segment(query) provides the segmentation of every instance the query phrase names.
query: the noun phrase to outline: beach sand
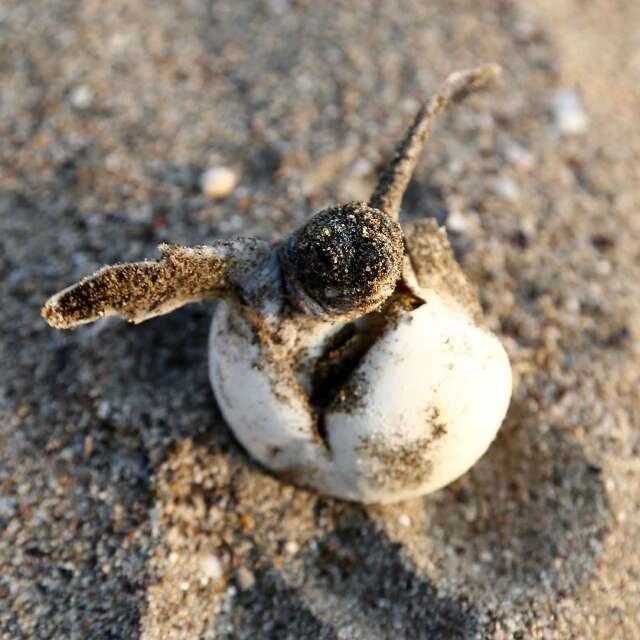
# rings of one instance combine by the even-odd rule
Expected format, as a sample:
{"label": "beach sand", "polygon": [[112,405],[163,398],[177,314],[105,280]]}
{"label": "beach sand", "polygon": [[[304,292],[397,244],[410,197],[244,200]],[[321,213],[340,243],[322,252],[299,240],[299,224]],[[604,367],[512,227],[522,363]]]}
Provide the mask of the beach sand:
{"label": "beach sand", "polygon": [[[640,3],[599,0],[400,2],[256,0],[235,3],[3,0],[0,20],[0,638],[173,638],[410,639],[639,638],[640,628],[640,427],[638,423],[640,306]],[[47,296],[106,263],[152,257],[161,241],[195,244],[240,234],[279,239],[327,204],[368,197],[379,168],[417,109],[449,73],[487,60],[504,65],[502,86],[477,96],[440,118],[403,205],[405,220],[433,216],[446,223],[465,270],[479,290],[489,323],[509,351],[516,385],[508,418],[491,449],[467,475],[434,495],[389,507],[364,508],[287,486],[266,473],[240,449],[220,415],[207,378],[207,333],[213,306],[195,305],[136,327],[113,319],[65,333],[48,328],[38,313]],[[226,167],[230,196],[214,199],[201,192],[201,175],[214,167]]]}

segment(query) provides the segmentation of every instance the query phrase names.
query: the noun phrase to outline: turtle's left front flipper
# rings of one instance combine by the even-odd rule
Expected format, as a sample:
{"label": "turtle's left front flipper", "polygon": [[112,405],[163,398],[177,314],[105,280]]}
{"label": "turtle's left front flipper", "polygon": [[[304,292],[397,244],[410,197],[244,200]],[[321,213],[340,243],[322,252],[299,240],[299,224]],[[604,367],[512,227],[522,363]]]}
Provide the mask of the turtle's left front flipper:
{"label": "turtle's left front flipper", "polygon": [[162,255],[161,259],[107,266],[51,297],[42,308],[42,316],[52,327],[66,329],[94,321],[110,315],[119,315],[129,321],[137,323],[156,316],[165,314],[190,302],[216,299],[229,293],[244,275],[262,259],[269,250],[268,243],[251,239],[240,239],[231,241],[217,241],[211,246],[186,247],[178,245],[160,245],[159,249]]}

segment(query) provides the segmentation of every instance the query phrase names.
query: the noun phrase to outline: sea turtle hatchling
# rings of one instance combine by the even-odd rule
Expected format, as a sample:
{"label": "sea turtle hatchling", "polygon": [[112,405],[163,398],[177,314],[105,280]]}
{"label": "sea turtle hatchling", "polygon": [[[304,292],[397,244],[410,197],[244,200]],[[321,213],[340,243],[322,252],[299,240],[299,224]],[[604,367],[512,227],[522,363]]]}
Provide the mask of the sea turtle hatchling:
{"label": "sea turtle hatchling", "polygon": [[219,240],[208,246],[160,245],[160,259],[106,267],[48,299],[41,314],[52,327],[65,329],[115,314],[137,323],[195,301],[221,300],[212,322],[209,346],[210,379],[223,415],[240,443],[251,455],[282,478],[339,498],[369,503],[387,503],[425,494],[448,484],[469,469],[487,449],[504,419],[511,396],[511,372],[508,358],[498,339],[483,325],[478,300],[451,251],[445,230],[429,219],[400,226],[398,220],[401,201],[435,117],[447,104],[457,102],[500,74],[498,65],[487,65],[451,75],[437,94],[423,105],[368,202],[353,202],[323,210],[275,246],[256,239]]}

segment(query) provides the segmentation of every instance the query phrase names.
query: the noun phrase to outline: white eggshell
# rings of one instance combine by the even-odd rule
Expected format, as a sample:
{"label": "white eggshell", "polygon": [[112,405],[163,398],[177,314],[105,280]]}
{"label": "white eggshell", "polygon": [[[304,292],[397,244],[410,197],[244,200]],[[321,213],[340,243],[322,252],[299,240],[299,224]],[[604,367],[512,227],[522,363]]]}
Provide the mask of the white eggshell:
{"label": "white eggshell", "polygon": [[312,415],[309,410],[304,394],[297,393],[255,336],[251,323],[239,313],[235,304],[224,301],[219,304],[212,325],[210,335],[210,377],[216,397],[226,420],[241,444],[259,461],[275,470],[283,469],[298,463],[304,464],[308,458],[317,456],[318,440],[314,433]]}
{"label": "white eggshell", "polygon": [[[352,386],[343,403],[337,403],[325,413],[326,446],[318,436],[305,394],[296,393],[286,381],[293,374],[284,372],[268,357],[229,303],[221,304],[213,321],[210,344],[210,374],[215,393],[225,417],[241,444],[261,463],[297,483],[337,497],[369,503],[392,502],[426,494],[448,484],[468,470],[489,447],[505,415],[511,394],[511,373],[508,358],[501,344],[491,333],[475,325],[462,309],[440,298],[435,292],[427,292],[427,303],[405,313],[373,345],[351,375]],[[323,324],[304,342],[321,342],[337,327]]]}
{"label": "white eggshell", "polygon": [[476,326],[465,313],[446,303],[433,292],[422,306],[403,315],[395,327],[380,338],[360,364],[354,376],[361,374],[363,398],[356,409],[328,414],[326,421],[330,447],[337,467],[353,470],[353,480],[358,486],[359,499],[365,502],[390,502],[429,493],[453,481],[469,469],[484,453],[494,438],[506,414],[511,394],[511,372],[508,358],[500,342],[489,332]]}

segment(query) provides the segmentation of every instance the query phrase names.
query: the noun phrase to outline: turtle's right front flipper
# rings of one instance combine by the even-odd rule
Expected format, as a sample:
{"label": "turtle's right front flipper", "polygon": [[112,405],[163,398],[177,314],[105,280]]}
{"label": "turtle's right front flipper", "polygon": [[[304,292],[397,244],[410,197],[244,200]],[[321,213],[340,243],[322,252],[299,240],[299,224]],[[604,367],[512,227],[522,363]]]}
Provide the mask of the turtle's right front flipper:
{"label": "turtle's right front flipper", "polygon": [[119,315],[129,321],[137,323],[156,316],[165,314],[188,303],[219,298],[230,292],[244,275],[262,259],[269,250],[269,244],[248,238],[230,241],[218,241],[210,246],[186,247],[178,245],[162,245],[158,248],[163,256],[159,259],[104,267],[92,275],[52,296],[43,307],[42,316],[52,327],[66,329],[97,320],[110,315]]}
{"label": "turtle's right front flipper", "polygon": [[369,201],[369,205],[384,212],[394,220],[398,220],[401,202],[418,161],[423,145],[430,135],[433,123],[437,115],[450,104],[459,102],[475,91],[482,88],[501,74],[501,68],[495,64],[486,64],[469,70],[451,74],[436,94],[422,105],[413,123],[398,146],[394,157],[380,178],[374,192]]}

